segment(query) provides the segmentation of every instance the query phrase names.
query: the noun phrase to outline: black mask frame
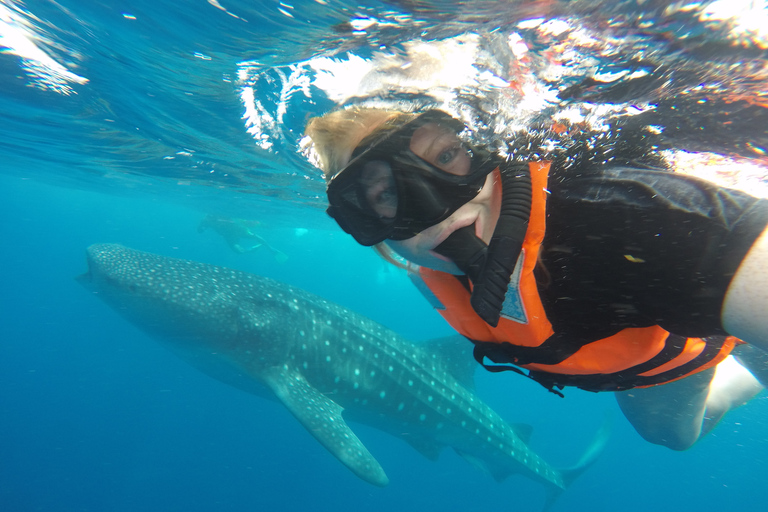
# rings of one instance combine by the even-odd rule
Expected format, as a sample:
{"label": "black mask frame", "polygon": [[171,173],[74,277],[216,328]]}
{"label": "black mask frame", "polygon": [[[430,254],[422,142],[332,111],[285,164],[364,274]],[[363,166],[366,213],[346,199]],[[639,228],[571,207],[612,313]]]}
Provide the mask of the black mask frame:
{"label": "black mask frame", "polygon": [[[496,167],[498,161],[488,153],[467,147],[471,158],[470,171],[465,175],[456,175],[445,171],[418,156],[409,149],[412,136],[417,129],[428,123],[437,123],[448,127],[458,133],[466,128],[462,122],[439,110],[429,110],[399,128],[389,131],[371,143],[356,148],[349,163],[330,180],[327,189],[329,204],[327,213],[361,245],[370,246],[388,239],[399,240],[410,238],[447,218],[460,207],[476,197],[484,185],[486,176]],[[397,196],[396,213],[392,218],[378,215],[369,204],[361,180],[365,166],[371,162],[384,163],[392,173]]]}

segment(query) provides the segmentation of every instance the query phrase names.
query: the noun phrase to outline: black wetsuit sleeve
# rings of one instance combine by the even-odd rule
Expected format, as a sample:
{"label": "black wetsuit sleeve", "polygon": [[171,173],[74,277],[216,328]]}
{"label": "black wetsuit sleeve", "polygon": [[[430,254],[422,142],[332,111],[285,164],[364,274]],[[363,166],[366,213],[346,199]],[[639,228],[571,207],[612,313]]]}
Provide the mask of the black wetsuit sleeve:
{"label": "black wetsuit sleeve", "polygon": [[726,290],[740,262],[768,222],[768,202],[738,191],[721,188],[703,180],[660,170],[614,168],[581,175],[551,177],[547,213],[547,229],[537,274],[542,300],[554,329],[592,338],[609,335],[627,327],[643,327],[657,324],[675,334],[699,337],[724,333],[719,317]]}

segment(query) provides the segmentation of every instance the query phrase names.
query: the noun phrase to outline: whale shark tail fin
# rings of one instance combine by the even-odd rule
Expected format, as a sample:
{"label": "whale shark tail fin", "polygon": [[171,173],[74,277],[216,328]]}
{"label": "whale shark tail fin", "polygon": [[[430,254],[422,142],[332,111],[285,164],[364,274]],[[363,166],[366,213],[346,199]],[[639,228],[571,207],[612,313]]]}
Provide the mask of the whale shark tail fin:
{"label": "whale shark tail fin", "polygon": [[572,467],[563,469],[562,471],[566,488],[570,486],[574,480],[575,480],[595,462],[602,453],[612,432],[613,424],[612,417],[607,411],[601,425],[587,449],[582,455],[578,462]]}
{"label": "whale shark tail fin", "polygon": [[[589,445],[575,465],[560,470],[563,476],[564,488],[568,489],[574,481],[593,465],[602,453],[612,432],[613,424],[613,420],[610,413],[606,412],[602,423]],[[545,505],[542,512],[547,512],[556,501],[564,489],[551,487],[547,494]]]}

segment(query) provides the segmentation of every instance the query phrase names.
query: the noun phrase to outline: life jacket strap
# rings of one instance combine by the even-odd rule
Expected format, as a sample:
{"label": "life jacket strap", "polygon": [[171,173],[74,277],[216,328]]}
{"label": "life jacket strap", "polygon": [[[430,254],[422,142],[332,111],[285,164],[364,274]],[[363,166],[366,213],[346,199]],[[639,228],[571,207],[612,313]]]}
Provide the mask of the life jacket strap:
{"label": "life jacket strap", "polygon": [[[624,391],[629,389],[653,386],[673,381],[716,364],[741,341],[731,336],[713,336],[702,339],[707,343],[701,353],[687,362],[663,372],[652,375],[644,375],[650,371],[659,367],[681,355],[684,351],[688,338],[669,333],[663,350],[653,358],[620,372],[608,374],[598,374],[576,375],[553,373],[534,370],[527,371],[516,366],[515,356],[511,355],[521,348],[507,343],[502,344],[474,341],[473,355],[476,361],[489,371],[494,372],[513,371],[537,382],[551,392],[561,397],[564,395],[557,389],[562,389],[566,386],[574,386],[587,391],[597,392],[612,391]],[[504,364],[486,364],[485,357],[495,362]]]}
{"label": "life jacket strap", "polygon": [[532,379],[544,387],[550,392],[564,399],[564,395],[561,391],[564,386],[558,385],[553,382],[547,382],[547,374],[543,374],[534,376],[533,372],[527,371],[512,365],[499,364],[489,365],[485,363],[486,352],[481,348],[481,343],[475,342],[473,353],[475,360],[489,372],[498,373],[506,371],[512,371],[521,375]]}

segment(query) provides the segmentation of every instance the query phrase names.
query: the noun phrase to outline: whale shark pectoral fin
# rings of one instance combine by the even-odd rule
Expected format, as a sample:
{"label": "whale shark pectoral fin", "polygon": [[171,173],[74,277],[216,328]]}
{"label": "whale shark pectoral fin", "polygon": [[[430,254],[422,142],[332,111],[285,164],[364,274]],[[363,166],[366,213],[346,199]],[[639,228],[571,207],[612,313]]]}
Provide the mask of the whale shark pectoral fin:
{"label": "whale shark pectoral fin", "polygon": [[308,431],[328,450],[354,473],[365,481],[378,486],[386,486],[389,481],[384,470],[346,423],[342,416],[343,408],[312,386],[298,370],[284,367],[271,369],[261,376],[267,385],[281,402]]}

